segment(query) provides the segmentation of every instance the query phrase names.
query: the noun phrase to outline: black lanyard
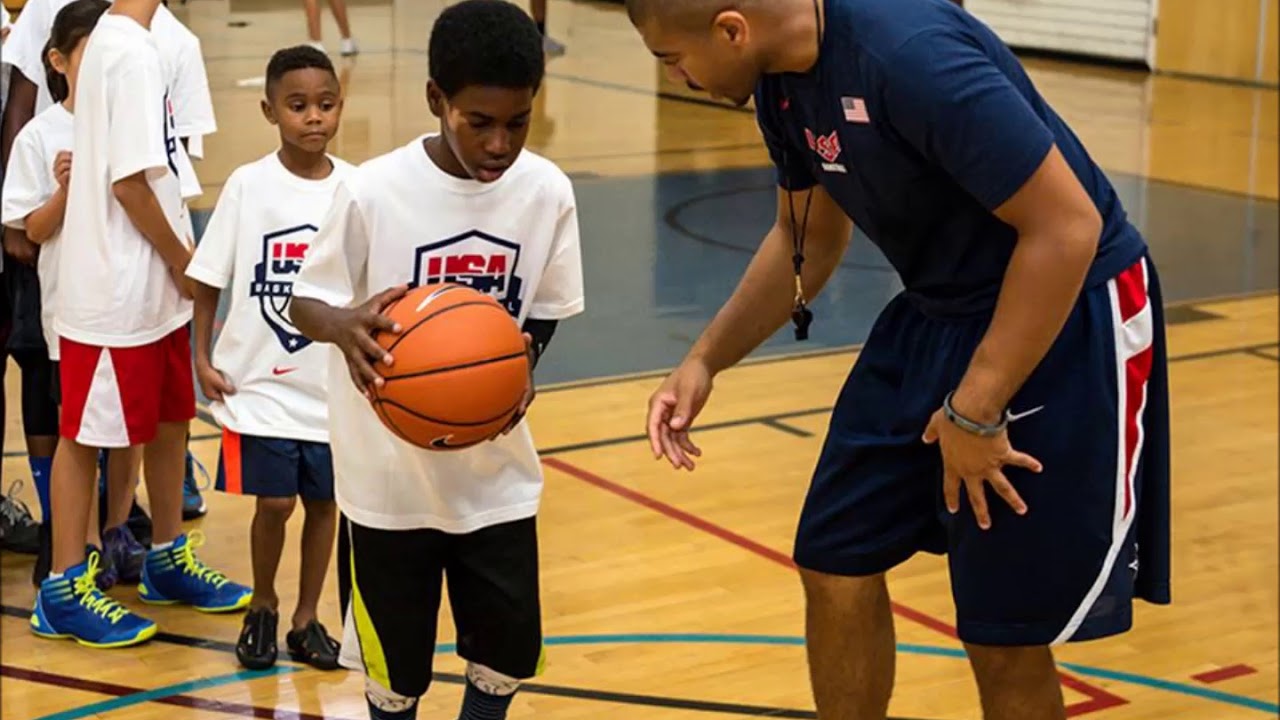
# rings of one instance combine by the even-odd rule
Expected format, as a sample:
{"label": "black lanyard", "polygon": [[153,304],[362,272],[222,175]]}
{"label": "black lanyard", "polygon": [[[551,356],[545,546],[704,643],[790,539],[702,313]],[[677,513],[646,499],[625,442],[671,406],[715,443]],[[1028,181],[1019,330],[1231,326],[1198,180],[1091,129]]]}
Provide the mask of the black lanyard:
{"label": "black lanyard", "polygon": [[[806,194],[803,216],[798,226],[790,177],[786,188],[793,248],[792,260],[795,276],[795,293],[793,309],[791,315],[796,341],[807,341],[809,327],[813,319],[813,313],[808,307],[803,285],[802,270],[804,262],[804,246],[813,191],[811,186]],[[814,0],[814,7],[819,61],[822,47],[823,29],[819,0]],[[790,167],[786,150],[786,141],[784,137],[783,164],[785,169]],[[815,68],[821,80],[820,68]],[[819,95],[821,95],[821,85],[819,81]]]}

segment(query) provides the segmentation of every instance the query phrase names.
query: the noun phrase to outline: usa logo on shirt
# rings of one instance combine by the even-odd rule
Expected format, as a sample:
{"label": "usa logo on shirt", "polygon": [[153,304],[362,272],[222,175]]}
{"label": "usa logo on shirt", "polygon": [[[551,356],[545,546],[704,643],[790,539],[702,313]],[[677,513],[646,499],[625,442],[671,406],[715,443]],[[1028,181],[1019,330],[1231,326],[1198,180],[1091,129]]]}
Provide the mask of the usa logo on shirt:
{"label": "usa logo on shirt", "polygon": [[837,162],[841,153],[840,139],[836,130],[827,135],[816,135],[810,129],[806,128],[805,135],[808,146],[823,160],[822,167],[825,171],[830,172],[846,173],[848,169],[842,164]]}
{"label": "usa logo on shirt", "polygon": [[308,224],[276,231],[263,236],[262,261],[255,266],[254,277],[250,290],[251,296],[258,299],[264,320],[273,331],[283,348],[290,353],[298,352],[310,344],[311,340],[302,335],[288,318],[288,309],[292,296],[293,282],[300,270],[317,228]]}
{"label": "usa logo on shirt", "polygon": [[521,249],[518,244],[476,230],[472,230],[416,249],[413,286],[443,283],[454,283],[466,285],[477,291],[491,296],[504,306],[513,317],[518,317],[522,306],[521,291],[523,280],[516,274]]}
{"label": "usa logo on shirt", "polygon": [[164,138],[169,168],[175,177],[180,176],[175,158],[177,151],[176,125],[174,115],[172,102],[167,91],[164,97]]}

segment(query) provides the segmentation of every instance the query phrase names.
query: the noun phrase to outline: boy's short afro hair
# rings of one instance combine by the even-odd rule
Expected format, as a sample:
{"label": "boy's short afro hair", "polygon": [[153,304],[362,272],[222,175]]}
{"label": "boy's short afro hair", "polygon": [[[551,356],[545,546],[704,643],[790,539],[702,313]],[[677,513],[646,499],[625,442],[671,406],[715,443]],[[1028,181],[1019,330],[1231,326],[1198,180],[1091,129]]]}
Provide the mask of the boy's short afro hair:
{"label": "boy's short afro hair", "polygon": [[429,76],[448,98],[469,86],[482,86],[538,90],[545,72],[545,61],[541,35],[532,19],[518,6],[504,0],[464,0],[443,10],[434,24],[429,41]]}
{"label": "boy's short afro hair", "polygon": [[265,92],[269,98],[275,86],[288,72],[313,68],[325,71],[337,78],[337,74],[331,60],[327,54],[313,47],[306,45],[301,45],[278,50],[271,58],[267,67],[265,81]]}

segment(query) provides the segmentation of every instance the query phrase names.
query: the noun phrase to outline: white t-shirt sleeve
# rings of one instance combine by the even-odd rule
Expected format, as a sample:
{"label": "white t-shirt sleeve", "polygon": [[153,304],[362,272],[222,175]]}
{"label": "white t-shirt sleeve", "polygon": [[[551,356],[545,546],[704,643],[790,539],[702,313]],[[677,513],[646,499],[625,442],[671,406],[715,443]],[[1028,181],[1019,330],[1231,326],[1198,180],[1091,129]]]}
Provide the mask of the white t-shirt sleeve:
{"label": "white t-shirt sleeve", "polygon": [[357,199],[344,181],[338,184],[329,212],[312,242],[300,271],[293,284],[292,296],[318,300],[334,307],[347,307],[356,300],[357,289],[364,285],[369,251],[369,239],[366,225]]}
{"label": "white t-shirt sleeve", "polygon": [[28,124],[14,140],[8,166],[5,170],[0,213],[0,222],[9,227],[24,229],[26,217],[39,208],[50,198],[55,190],[51,158],[46,168],[43,149],[35,133],[29,131],[32,125]]}
{"label": "white t-shirt sleeve", "polygon": [[3,63],[15,67],[29,80],[39,86],[44,85],[45,79],[43,60],[43,50],[49,38],[53,21],[49,0],[29,0],[25,5],[17,21],[13,23],[9,36],[4,42],[3,55]]}
{"label": "white t-shirt sleeve", "polygon": [[[217,129],[215,113],[200,43],[193,35],[182,44],[178,58],[171,98],[174,107],[176,134],[179,138],[197,138],[215,133]],[[191,142],[188,150],[192,157],[203,158],[203,143]]]}
{"label": "white t-shirt sleeve", "polygon": [[162,102],[165,95],[165,87],[160,65],[153,54],[148,57],[132,57],[118,65],[108,85],[109,125],[107,141],[110,182],[114,183],[142,171],[168,171],[169,152],[165,142],[168,135],[166,127],[167,119]]}
{"label": "white t-shirt sleeve", "polygon": [[565,178],[566,189],[563,194],[561,209],[557,222],[551,250],[528,314],[529,319],[552,320],[564,319],[582,312],[584,308],[583,274],[580,251],[578,219],[572,187]]}
{"label": "white t-shirt sleeve", "polygon": [[233,173],[227,182],[204,231],[186,271],[187,276],[207,286],[223,289],[229,284],[233,274],[236,255],[242,192],[241,182],[238,173]]}

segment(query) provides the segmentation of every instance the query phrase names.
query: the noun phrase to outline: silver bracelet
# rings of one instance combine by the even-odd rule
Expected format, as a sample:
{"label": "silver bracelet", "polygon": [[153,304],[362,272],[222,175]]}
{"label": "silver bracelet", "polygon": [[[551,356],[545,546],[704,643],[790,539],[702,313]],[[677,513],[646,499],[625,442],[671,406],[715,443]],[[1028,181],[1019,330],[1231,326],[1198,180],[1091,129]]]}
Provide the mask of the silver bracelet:
{"label": "silver bracelet", "polygon": [[946,395],[942,409],[947,420],[958,427],[970,433],[983,437],[992,437],[998,435],[1006,430],[1009,420],[1008,412],[1003,413],[999,422],[995,424],[985,424],[976,422],[964,417],[955,411],[952,404],[953,391]]}

